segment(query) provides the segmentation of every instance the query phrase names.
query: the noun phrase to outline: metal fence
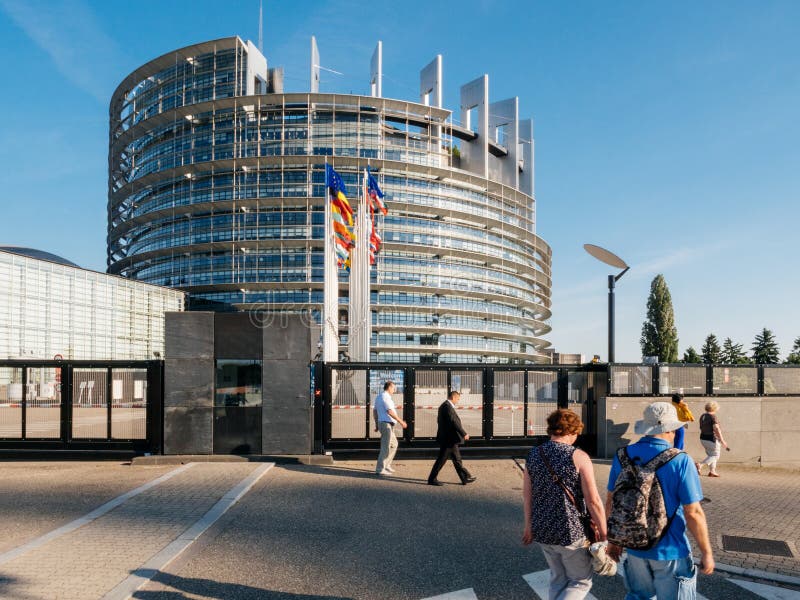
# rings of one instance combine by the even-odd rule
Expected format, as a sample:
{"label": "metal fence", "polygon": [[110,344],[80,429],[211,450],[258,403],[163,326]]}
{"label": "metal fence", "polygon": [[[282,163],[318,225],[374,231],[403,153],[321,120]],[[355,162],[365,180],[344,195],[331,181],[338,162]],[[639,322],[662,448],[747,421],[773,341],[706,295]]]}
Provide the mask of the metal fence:
{"label": "metal fence", "polygon": [[587,440],[592,436],[596,399],[607,394],[607,371],[604,365],[566,366],[478,365],[430,365],[386,363],[364,363],[326,364],[318,363],[314,368],[315,390],[315,428],[318,450],[375,447],[378,438],[372,413],[373,400],[389,379],[397,385],[393,398],[401,418],[408,422],[407,430],[397,426],[396,433],[404,445],[425,447],[435,445],[438,409],[451,390],[462,392],[456,409],[470,438],[470,445],[489,446],[529,445],[532,439],[546,437],[546,416],[558,407],[571,407],[583,416]]}
{"label": "metal fence", "polygon": [[592,450],[596,433],[596,400],[605,396],[668,396],[676,392],[689,396],[779,396],[800,395],[800,366],[788,365],[587,364],[578,366],[486,365],[433,365],[382,363],[316,363],[314,369],[316,451],[376,447],[378,438],[372,413],[373,401],[387,380],[394,381],[397,389],[393,397],[400,417],[408,422],[408,429],[396,428],[398,438],[404,446],[430,447],[435,444],[438,408],[451,390],[461,391],[461,398],[456,408],[473,446],[502,446],[529,445],[546,436],[546,416],[558,407],[570,408],[580,414],[585,425],[582,447]]}
{"label": "metal fence", "polygon": [[0,361],[0,450],[112,450],[142,452],[159,452],[162,446],[162,389],[163,363],[159,361],[11,361]]}
{"label": "metal fence", "polygon": [[611,395],[632,396],[655,396],[679,393],[689,396],[781,396],[800,395],[800,365],[717,365],[671,364],[643,365],[639,364],[614,364],[609,366],[609,387]]}

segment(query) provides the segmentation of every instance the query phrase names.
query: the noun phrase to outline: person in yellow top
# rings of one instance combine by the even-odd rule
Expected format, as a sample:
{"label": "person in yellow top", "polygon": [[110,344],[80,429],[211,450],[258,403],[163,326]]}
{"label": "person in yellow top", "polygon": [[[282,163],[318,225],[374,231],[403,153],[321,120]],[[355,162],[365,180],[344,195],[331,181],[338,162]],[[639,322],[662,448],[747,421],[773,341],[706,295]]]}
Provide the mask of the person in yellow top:
{"label": "person in yellow top", "polygon": [[[682,422],[687,423],[695,420],[693,415],[688,405],[684,402],[682,394],[677,393],[672,395],[672,402],[677,412],[678,419]],[[684,448],[684,441],[686,426],[684,426],[676,430],[675,433],[674,447],[683,450]]]}

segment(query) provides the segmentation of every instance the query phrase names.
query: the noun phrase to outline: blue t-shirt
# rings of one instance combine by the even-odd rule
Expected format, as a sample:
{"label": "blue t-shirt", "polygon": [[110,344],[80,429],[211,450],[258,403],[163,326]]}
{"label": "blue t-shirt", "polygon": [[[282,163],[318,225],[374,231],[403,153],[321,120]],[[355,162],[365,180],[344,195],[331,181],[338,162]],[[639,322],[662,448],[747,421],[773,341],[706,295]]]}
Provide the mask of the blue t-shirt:
{"label": "blue t-shirt", "polygon": [[[666,533],[659,543],[649,550],[628,550],[629,554],[643,559],[672,560],[688,557],[692,552],[687,535],[683,506],[701,501],[703,497],[700,481],[695,465],[687,453],[681,453],[657,471],[657,476],[663,492],[668,517],[675,515]],[[645,436],[627,448],[629,457],[635,461],[645,463],[671,446],[666,440],[649,436]],[[612,491],[622,468],[616,455],[611,468],[607,490]]]}
{"label": "blue t-shirt", "polygon": [[681,427],[675,431],[674,447],[678,449],[683,450],[684,449],[685,429],[684,427]]}

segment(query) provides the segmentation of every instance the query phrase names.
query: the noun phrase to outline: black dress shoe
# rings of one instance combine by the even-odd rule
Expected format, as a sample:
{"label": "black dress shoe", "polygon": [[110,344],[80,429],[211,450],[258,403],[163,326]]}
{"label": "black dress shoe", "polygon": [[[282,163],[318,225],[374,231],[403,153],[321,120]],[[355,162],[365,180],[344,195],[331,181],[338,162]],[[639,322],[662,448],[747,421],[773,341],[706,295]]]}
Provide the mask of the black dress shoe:
{"label": "black dress shoe", "polygon": [[434,481],[428,481],[428,485],[439,486],[443,486],[444,484],[440,481],[436,480],[432,480]]}
{"label": "black dress shoe", "polygon": [[466,485],[470,483],[474,482],[478,479],[474,476],[470,476],[463,481],[462,480],[462,485]]}

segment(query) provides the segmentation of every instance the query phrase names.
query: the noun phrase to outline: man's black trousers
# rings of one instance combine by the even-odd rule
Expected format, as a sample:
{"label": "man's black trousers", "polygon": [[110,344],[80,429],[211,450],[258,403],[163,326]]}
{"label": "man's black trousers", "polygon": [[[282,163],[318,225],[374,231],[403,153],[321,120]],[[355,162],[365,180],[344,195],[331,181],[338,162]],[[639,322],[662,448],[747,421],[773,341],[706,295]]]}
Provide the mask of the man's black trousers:
{"label": "man's black trousers", "polygon": [[433,481],[437,479],[438,474],[449,458],[452,459],[453,464],[458,475],[462,483],[463,483],[472,475],[464,468],[458,445],[440,447],[439,453],[429,476],[428,481]]}

